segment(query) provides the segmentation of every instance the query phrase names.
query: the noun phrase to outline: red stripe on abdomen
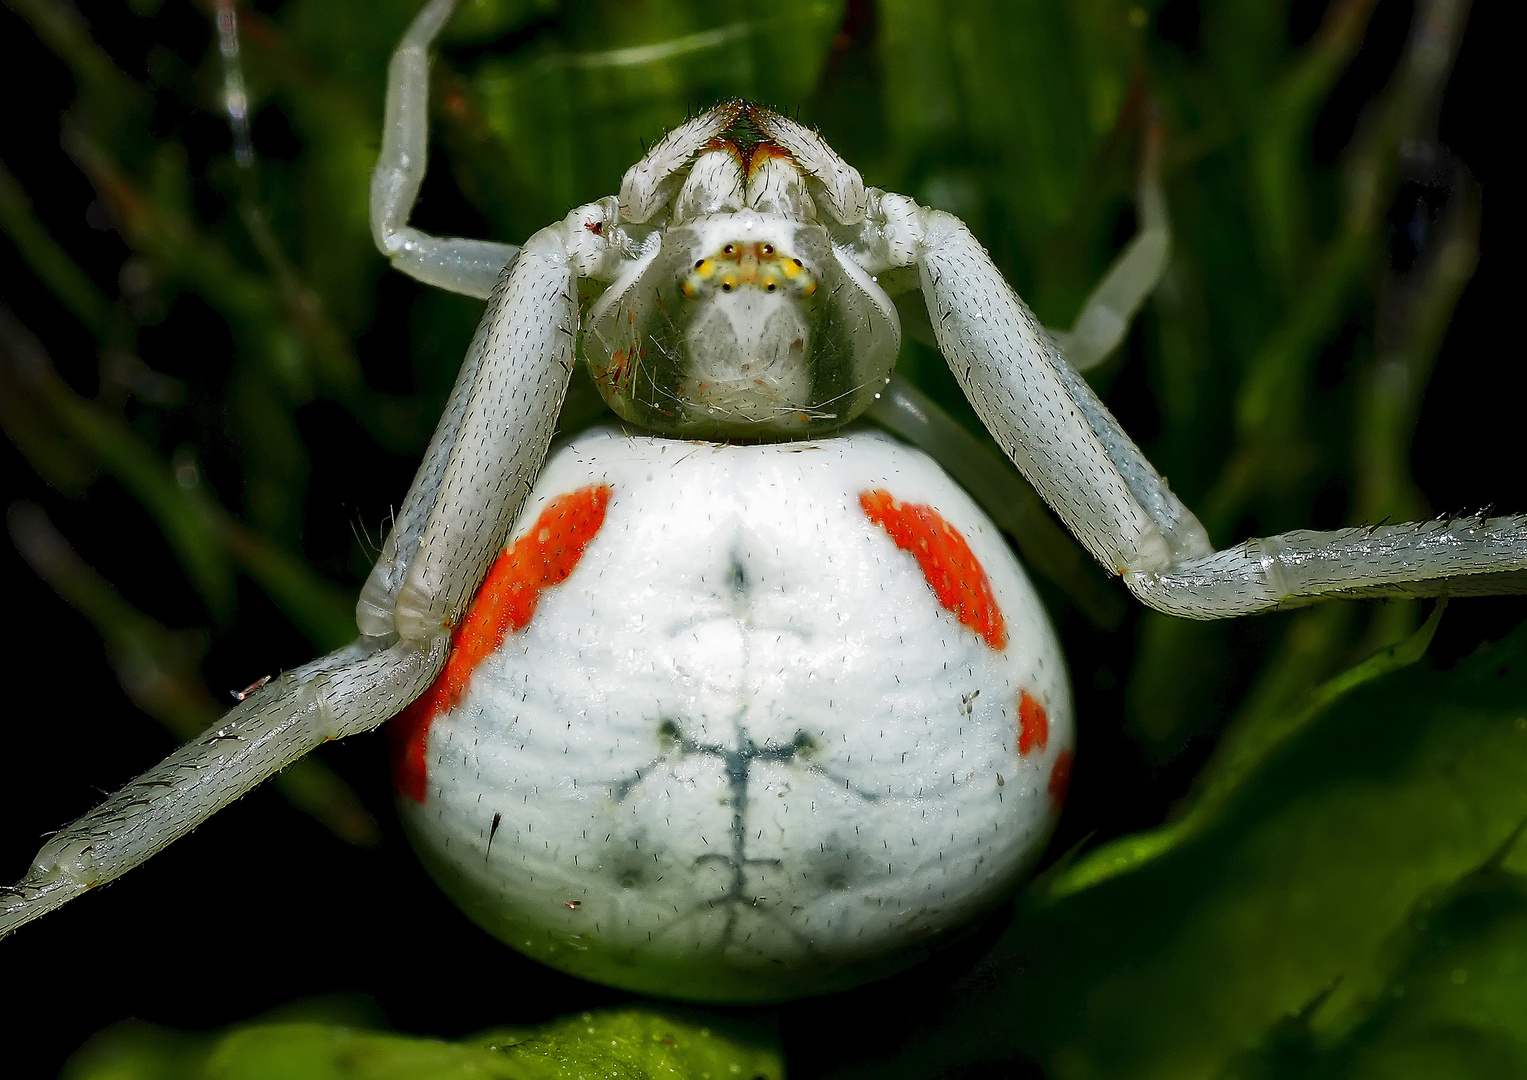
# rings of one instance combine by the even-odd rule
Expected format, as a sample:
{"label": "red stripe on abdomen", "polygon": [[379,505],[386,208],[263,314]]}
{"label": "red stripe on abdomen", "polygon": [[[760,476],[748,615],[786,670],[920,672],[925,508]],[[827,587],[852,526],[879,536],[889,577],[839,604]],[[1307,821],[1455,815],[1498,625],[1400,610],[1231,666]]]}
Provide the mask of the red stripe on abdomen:
{"label": "red stripe on abdomen", "polygon": [[477,666],[501,647],[507,635],[528,627],[543,591],[564,581],[571,574],[602,525],[611,493],[609,485],[594,485],[554,498],[527,532],[495,561],[463,619],[454,631],[447,664],[427,690],[388,724],[395,790],[422,804],[427,792],[426,742],[432,722],[458,705]]}
{"label": "red stripe on abdomen", "polygon": [[912,554],[940,604],[996,651],[1006,647],[1005,622],[986,574],[962,534],[928,505],[901,503],[883,488],[863,492],[858,499],[866,516],[886,532],[898,547]]}
{"label": "red stripe on abdomen", "polygon": [[1042,704],[1026,690],[1020,692],[1019,711],[1020,724],[1017,746],[1020,755],[1027,755],[1036,749],[1042,752],[1048,747],[1049,725],[1047,713]]}

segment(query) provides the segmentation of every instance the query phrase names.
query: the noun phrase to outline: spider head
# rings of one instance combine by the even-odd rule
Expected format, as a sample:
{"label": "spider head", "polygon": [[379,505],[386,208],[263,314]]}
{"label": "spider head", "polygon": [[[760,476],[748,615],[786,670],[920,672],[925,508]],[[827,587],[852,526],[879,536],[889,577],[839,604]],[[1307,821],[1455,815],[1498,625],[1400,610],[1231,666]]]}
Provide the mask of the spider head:
{"label": "spider head", "polygon": [[644,222],[628,227],[641,248],[587,311],[584,351],[597,386],[622,418],[658,432],[708,438],[769,438],[816,433],[847,423],[867,407],[888,376],[899,349],[900,332],[893,306],[878,286],[832,238],[845,224],[818,208],[823,193],[818,161],[808,165],[772,131],[805,131],[758,106],[735,102],[708,113],[718,129],[662,181],[663,205]]}

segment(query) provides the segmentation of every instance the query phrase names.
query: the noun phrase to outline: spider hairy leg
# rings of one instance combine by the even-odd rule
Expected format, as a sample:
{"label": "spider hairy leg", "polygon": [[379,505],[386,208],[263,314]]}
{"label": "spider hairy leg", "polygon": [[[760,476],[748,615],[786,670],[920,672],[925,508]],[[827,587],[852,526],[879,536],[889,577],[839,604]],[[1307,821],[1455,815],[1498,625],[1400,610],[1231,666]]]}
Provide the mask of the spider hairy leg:
{"label": "spider hairy leg", "polygon": [[389,63],[381,153],[371,179],[370,218],[374,241],[396,268],[424,283],[485,300],[490,296],[497,280],[518,249],[512,245],[472,239],[431,236],[406,224],[425,175],[427,156],[429,47],[454,11],[458,0],[431,0],[410,25]]}
{"label": "spider hairy leg", "polygon": [[[1096,624],[1112,630],[1122,621],[1125,607],[1120,595],[1107,586],[1072,538],[1046,513],[1034,489],[904,377],[896,373],[866,414],[871,420],[933,456],[1017,542],[1029,567],[1063,587]],[[1122,342],[1136,314],[1164,276],[1172,250],[1170,224],[1159,176],[1159,131],[1153,126],[1147,139],[1140,172],[1136,206],[1141,227],[1091,291],[1070,332],[1045,328],[1067,361],[1077,371],[1087,370],[1107,359]],[[879,275],[882,287],[895,298],[905,332],[930,347],[938,347],[926,309],[919,298],[904,302],[917,287],[915,268],[892,268]]]}
{"label": "spider hairy leg", "polygon": [[[428,49],[456,7],[456,0],[431,0],[410,25],[390,64],[382,151],[371,184],[371,218],[377,247],[400,269],[423,282],[490,299],[434,436],[357,603],[357,624],[363,636],[399,635],[418,642],[445,635],[460,616],[513,522],[546,453],[571,371],[579,328],[576,277],[607,272],[625,239],[614,227],[619,213],[615,198],[575,209],[565,220],[532,236],[522,248],[488,244],[499,251],[476,262],[464,257],[444,279],[433,270],[445,265],[451,244],[472,245],[479,241],[440,241],[403,228],[424,176],[427,145]],[[408,254],[394,241],[406,231],[415,254]]]}
{"label": "spider hairy leg", "polygon": [[657,142],[639,162],[625,172],[618,200],[622,219],[632,223],[645,223],[672,198],[683,178],[681,174],[695,155],[734,121],[741,110],[741,102],[708,110],[673,129]]}
{"label": "spider hairy leg", "polygon": [[410,643],[362,640],[285,674],[251,694],[213,727],[111,796],[102,805],[54,835],[42,848],[22,882],[0,891],[0,938],[85,892],[114,879],[149,858],[242,795],[322,743],[369,729],[395,713],[429,684],[445,657],[443,642],[423,651]]}
{"label": "spider hairy leg", "polygon": [[857,224],[864,219],[867,202],[867,191],[859,171],[846,162],[815,132],[792,120],[767,110],[757,110],[755,114],[760,128],[775,142],[787,150],[798,166],[813,182],[813,187],[833,217],[843,225]]}
{"label": "spider hairy leg", "polygon": [[878,255],[886,269],[915,264],[938,345],[974,409],[1013,462],[1093,556],[1148,606],[1185,618],[1212,619],[1298,606],[1329,597],[1470,595],[1527,592],[1527,516],[1462,519],[1320,533],[1300,530],[1216,552],[1199,520],[1181,503],[1019,299],[965,225],[948,214],[919,207],[912,200],[872,190],[861,249]]}
{"label": "spider hairy leg", "polygon": [[322,743],[373,728],[395,714],[428,686],[445,660],[449,631],[512,525],[549,446],[556,411],[565,392],[577,328],[575,274],[598,257],[581,222],[595,206],[533,236],[496,291],[428,455],[407,496],[357,610],[364,635],[352,645],[277,678],[239,704],[213,729],[110,797],[105,803],[59,833],[43,848],[25,879],[0,900],[0,936],[136,866],[278,771]]}
{"label": "spider hairy leg", "polygon": [[1114,630],[1124,619],[1127,603],[1121,590],[1108,581],[1073,538],[1053,519],[1032,487],[994,450],[942,410],[940,406],[900,374],[893,376],[865,415],[875,423],[932,456],[971,495],[1001,529],[1016,541],[1028,568],[1058,584],[1075,601],[1096,625]]}
{"label": "spider hairy leg", "polygon": [[1055,352],[1047,334],[1013,292],[966,226],[950,215],[910,205],[893,206],[896,213],[909,216],[916,232],[921,285],[938,344],[972,406],[1007,454],[1094,557],[1114,573],[1138,566],[1166,567],[1180,557],[1204,554],[1211,548],[1200,525],[1141,456],[1115,421],[1076,373]]}
{"label": "spider hairy leg", "polygon": [[[394,715],[431,684],[445,660],[449,635],[513,523],[544,459],[571,371],[578,328],[577,277],[607,271],[613,238],[586,228],[590,221],[614,220],[615,199],[581,208],[531,237],[500,276],[442,419],[356,606],[361,638],[338,652],[281,676],[243,701],[207,734],[182,748],[53,838],[39,854],[26,878],[0,899],[0,936],[141,863],[241,795],[325,741],[369,730]],[[452,6],[437,0],[416,23],[426,44]],[[373,185],[373,196],[384,199],[395,191]],[[392,211],[374,206],[374,220],[386,220]],[[422,150],[410,163],[423,168]]]}
{"label": "spider hairy leg", "polygon": [[1420,597],[1487,595],[1527,592],[1527,514],[1491,518],[1469,517],[1327,531],[1300,530],[1257,539],[1173,565],[1168,571],[1125,574],[1126,583],[1138,598],[1155,609],[1188,618],[1210,619],[1302,606],[1327,598]]}
{"label": "spider hairy leg", "polygon": [[576,251],[604,243],[582,226],[585,218],[603,211],[598,203],[531,237],[501,279],[474,338],[440,424],[357,603],[357,622],[364,635],[398,634],[415,642],[445,635],[459,617],[514,520],[545,455],[572,369],[578,328]]}

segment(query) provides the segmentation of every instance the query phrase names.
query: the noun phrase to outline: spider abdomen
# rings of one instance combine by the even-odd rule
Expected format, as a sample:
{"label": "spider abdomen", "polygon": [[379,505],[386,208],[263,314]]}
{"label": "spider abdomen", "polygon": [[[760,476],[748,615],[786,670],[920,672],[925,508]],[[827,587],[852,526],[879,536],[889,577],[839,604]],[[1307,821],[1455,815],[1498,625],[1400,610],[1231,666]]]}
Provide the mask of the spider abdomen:
{"label": "spider abdomen", "polygon": [[1038,600],[996,529],[930,459],[881,435],[861,432],[812,442],[730,447],[603,431],[582,435],[548,460],[509,543],[457,633],[451,664],[428,694],[392,723],[400,804],[417,848],[441,884],[484,928],[534,958],[585,977],[664,997],[734,1001],[775,999],[842,988],[905,965],[1008,891],[1040,853],[1063,796],[1073,743],[1070,695],[1058,646]]}

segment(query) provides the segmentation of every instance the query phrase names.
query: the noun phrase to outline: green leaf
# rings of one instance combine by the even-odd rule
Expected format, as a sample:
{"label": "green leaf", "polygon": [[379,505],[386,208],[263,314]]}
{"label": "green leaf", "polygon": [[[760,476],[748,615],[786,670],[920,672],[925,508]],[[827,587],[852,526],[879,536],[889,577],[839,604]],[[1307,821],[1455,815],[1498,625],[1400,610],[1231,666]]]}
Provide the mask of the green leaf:
{"label": "green leaf", "polygon": [[769,1040],[736,1024],[715,1028],[681,1016],[645,1008],[623,1008],[566,1017],[535,1028],[501,1028],[454,1043],[365,1030],[323,1022],[251,1023],[208,1036],[179,1034],[141,1023],[123,1024],[101,1033],[76,1054],[64,1071],[64,1080],[451,1080],[576,1080],[594,1076],[618,1080],[778,1080],[784,1076],[781,1057]]}
{"label": "green leaf", "polygon": [[1527,1076],[1527,877],[1503,863],[1521,835],[1519,828],[1495,858],[1451,887],[1419,900],[1389,947],[1393,955],[1371,989],[1361,988],[1344,1010],[1322,1008],[1330,996],[1323,994],[1310,1008],[1276,1027],[1262,1045],[1233,1060],[1222,1075],[1224,1080],[1322,1080],[1339,1077],[1385,1077],[1394,1080]]}
{"label": "green leaf", "polygon": [[1420,660],[1431,642],[1446,606],[1446,600],[1438,603],[1424,625],[1404,641],[1378,653],[1318,687],[1301,709],[1273,715],[1250,715],[1246,724],[1228,728],[1211,759],[1200,772],[1192,798],[1167,823],[1156,829],[1138,833],[1102,847],[1044,881],[1041,889],[1049,898],[1058,898],[1096,886],[1109,878],[1161,856],[1212,825],[1250,774],[1279,748],[1322,715],[1335,702],[1358,687]]}

